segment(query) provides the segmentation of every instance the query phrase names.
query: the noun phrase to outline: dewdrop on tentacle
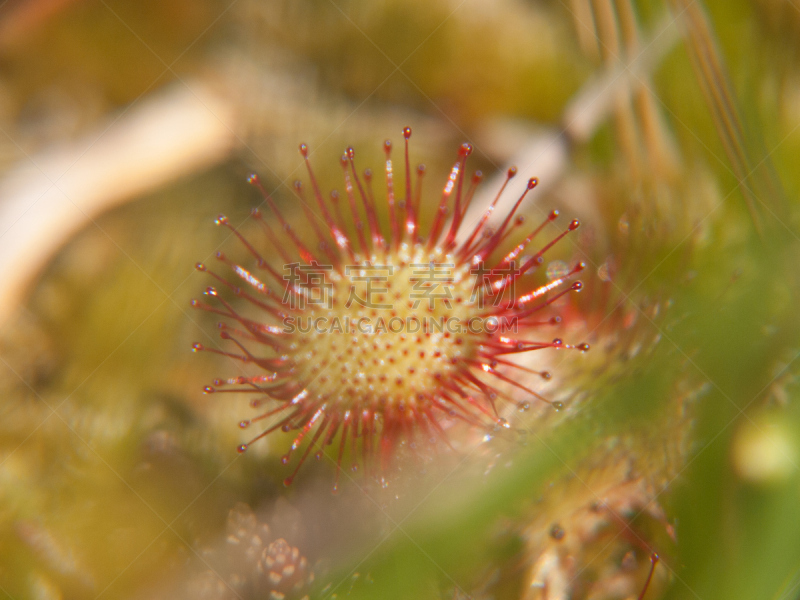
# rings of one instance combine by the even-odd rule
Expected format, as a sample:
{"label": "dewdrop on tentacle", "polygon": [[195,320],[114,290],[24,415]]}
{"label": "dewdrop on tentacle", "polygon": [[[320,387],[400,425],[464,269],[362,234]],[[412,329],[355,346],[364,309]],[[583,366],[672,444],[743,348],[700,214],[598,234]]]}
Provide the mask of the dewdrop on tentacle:
{"label": "dewdrop on tentacle", "polygon": [[[477,224],[464,221],[482,173],[466,176],[466,161],[473,147],[463,144],[449,173],[427,232],[419,230],[420,213],[429,207],[422,199],[423,166],[412,170],[409,158],[410,128],[404,128],[404,172],[395,171],[391,141],[384,142],[384,173],[358,173],[354,148],[348,148],[340,158],[345,192],[324,196],[310,164],[308,146],[300,144],[310,186],[296,182],[293,190],[317,241],[304,243],[254,174],[248,179],[263,195],[271,217],[256,209],[251,214],[267,238],[256,242],[245,237],[222,215],[215,222],[236,236],[254,260],[244,266],[218,252],[216,259],[234,274],[225,278],[207,265],[196,266],[216,281],[206,294],[214,301],[193,300],[194,307],[223,316],[219,334],[236,349],[231,352],[196,344],[193,350],[214,352],[260,368],[261,375],[218,379],[203,389],[207,393],[234,392],[251,394],[257,414],[239,423],[244,429],[263,424],[263,429],[238,450],[243,453],[251,444],[275,431],[293,432],[288,451],[280,460],[287,465],[300,455],[285,482],[288,486],[311,452],[319,457],[326,446],[333,445],[337,465],[336,490],[344,456],[350,455],[352,469],[370,468],[375,454],[385,469],[403,440],[416,451],[439,440],[450,446],[442,420],[459,421],[474,427],[509,427],[498,411],[498,402],[517,402],[508,389],[558,410],[563,404],[549,400],[521,381],[523,373],[547,380],[551,375],[515,364],[512,355],[544,349],[589,349],[587,344],[571,345],[551,335],[561,319],[543,315],[562,296],[581,289],[581,282],[567,282],[585,267],[581,262],[547,284],[520,294],[515,291],[521,277],[542,267],[545,252],[580,225],[575,220],[521,261],[520,256],[559,214],[554,210],[515,247],[508,248],[508,235],[525,224],[516,212],[539,182],[533,177],[508,214],[494,216],[495,208],[516,168],[509,169],[505,182]],[[374,193],[380,179],[385,183],[385,199]],[[379,223],[378,202],[382,203],[387,224]],[[280,228],[290,240],[286,244],[275,237]],[[492,217],[502,218],[490,228]]]}

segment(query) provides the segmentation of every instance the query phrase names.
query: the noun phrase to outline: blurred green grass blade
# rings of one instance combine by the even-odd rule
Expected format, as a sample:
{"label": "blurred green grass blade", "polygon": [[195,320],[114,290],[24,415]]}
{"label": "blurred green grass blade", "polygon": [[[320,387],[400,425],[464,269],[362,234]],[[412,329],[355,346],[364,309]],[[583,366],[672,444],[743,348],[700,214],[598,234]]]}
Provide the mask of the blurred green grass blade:
{"label": "blurred green grass blade", "polygon": [[[683,21],[684,35],[694,71],[705,98],[716,129],[755,226],[761,234],[765,233],[765,211],[781,219],[785,211],[780,183],[775,176],[769,156],[763,149],[763,143],[754,136],[752,127],[746,127],[720,51],[716,42],[712,24],[703,7],[702,0],[670,0],[670,5],[677,17]],[[763,156],[757,162],[754,158],[755,152]]]}

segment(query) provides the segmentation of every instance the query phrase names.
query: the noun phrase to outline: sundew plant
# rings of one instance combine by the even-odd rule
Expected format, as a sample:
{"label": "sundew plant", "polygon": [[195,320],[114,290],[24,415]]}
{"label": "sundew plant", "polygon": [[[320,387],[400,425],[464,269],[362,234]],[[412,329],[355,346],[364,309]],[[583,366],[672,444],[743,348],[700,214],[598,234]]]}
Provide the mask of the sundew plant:
{"label": "sundew plant", "polygon": [[0,5],[0,432],[0,598],[83,599],[87,598],[523,600],[792,599],[800,597],[800,484],[799,331],[800,4],[776,0],[386,0],[10,1]]}

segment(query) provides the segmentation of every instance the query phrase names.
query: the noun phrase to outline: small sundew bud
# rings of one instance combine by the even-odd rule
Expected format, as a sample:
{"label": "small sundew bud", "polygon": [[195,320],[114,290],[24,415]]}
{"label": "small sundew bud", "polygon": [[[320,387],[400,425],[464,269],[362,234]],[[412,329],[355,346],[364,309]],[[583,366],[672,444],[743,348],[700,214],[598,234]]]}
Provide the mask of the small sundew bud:
{"label": "small sundew bud", "polygon": [[572,231],[576,230],[580,225],[579,219],[578,221],[577,219],[570,222],[569,226],[569,230]]}
{"label": "small sundew bud", "polygon": [[750,420],[741,424],[735,433],[731,448],[734,471],[740,478],[748,483],[762,485],[779,483],[786,480],[795,471],[799,453],[791,432],[784,422],[774,415],[768,417],[760,417],[756,421]]}
{"label": "small sundew bud", "polygon": [[[324,195],[310,163],[307,144],[298,146],[308,173],[308,186],[296,180],[293,188],[309,223],[293,228],[254,174],[247,179],[262,192],[266,214],[251,212],[266,236],[261,240],[249,240],[220,215],[215,222],[228,228],[251,256],[250,264],[217,252],[216,258],[234,273],[229,280],[199,264],[196,268],[214,278],[214,286],[205,290],[211,304],[193,300],[192,306],[224,316],[219,331],[229,350],[195,347],[248,365],[254,371],[204,387],[205,394],[245,393],[257,414],[239,422],[240,429],[262,428],[237,450],[241,453],[262,437],[281,432],[291,437],[280,462],[295,467],[284,483],[291,484],[306,458],[331,445],[337,464],[335,491],[345,455],[359,458],[350,468],[387,482],[373,467],[390,465],[401,446],[418,455],[449,445],[449,424],[466,423],[488,431],[512,428],[501,411],[503,405],[527,410],[533,403],[560,411],[562,403],[549,401],[533,388],[551,377],[548,371],[533,371],[510,359],[513,355],[547,349],[588,349],[588,345],[570,346],[558,338],[549,343],[536,333],[543,327],[559,325],[562,318],[552,314],[559,298],[582,285],[569,279],[584,267],[564,264],[551,279],[535,288],[533,281],[543,275],[544,254],[578,225],[576,221],[554,238],[534,241],[559,214],[555,209],[529,226],[521,208],[539,182],[534,176],[504,215],[496,212],[501,196],[518,169],[511,167],[502,186],[478,223],[464,220],[483,174],[478,170],[470,177],[466,163],[474,147],[462,143],[437,200],[423,198],[424,164],[412,169],[409,142],[411,128],[403,128],[404,148],[399,162],[391,158],[392,141],[382,142],[386,160],[380,171],[356,169],[354,148],[348,146],[340,158],[344,183],[344,194]],[[514,247],[508,247],[516,229],[530,227],[530,234]],[[307,231],[316,238],[311,242],[294,231]],[[385,195],[375,188],[385,180]]]}

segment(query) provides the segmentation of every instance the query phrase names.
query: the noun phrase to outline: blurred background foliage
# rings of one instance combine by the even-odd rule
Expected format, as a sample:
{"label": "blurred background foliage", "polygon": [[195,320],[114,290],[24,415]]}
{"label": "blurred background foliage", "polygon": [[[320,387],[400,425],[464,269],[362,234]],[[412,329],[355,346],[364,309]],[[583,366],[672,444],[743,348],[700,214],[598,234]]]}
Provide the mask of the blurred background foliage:
{"label": "blurred background foliage", "polygon": [[[315,598],[636,598],[648,570],[647,551],[605,557],[621,543],[612,522],[594,526],[588,507],[615,499],[638,515],[633,525],[663,557],[646,598],[800,598],[800,410],[796,380],[800,352],[798,202],[800,190],[800,6],[791,0],[193,0],[8,0],[0,4],[0,249],[5,287],[0,312],[0,597],[67,598],[237,597],[207,578],[210,569],[228,580],[258,577],[248,559],[225,560],[226,536],[257,530],[299,549],[317,575],[290,594]],[[474,143],[471,165],[490,177],[517,162],[523,176],[540,175],[542,187],[527,215],[535,221],[554,207],[585,224],[559,258],[587,261],[584,293],[563,308],[569,338],[594,344],[585,357],[553,357],[553,390],[568,406],[557,416],[515,414],[509,435],[459,433],[462,454],[444,453],[422,469],[410,464],[386,490],[359,475],[332,497],[330,461],[309,465],[289,490],[279,458],[289,436],[266,438],[243,457],[235,452],[248,402],[201,395],[202,386],[233,368],[225,361],[189,352],[193,341],[216,345],[215,320],[188,307],[210,282],[192,267],[218,250],[237,252],[228,234],[211,223],[220,211],[245,227],[249,209],[262,201],[244,181],[255,170],[305,235],[291,183],[305,175],[296,143],[308,142],[323,188],[341,187],[338,159],[344,146],[355,145],[361,166],[382,164],[381,141],[412,125],[412,160],[427,163],[426,198],[434,198],[461,141]],[[557,541],[551,526],[584,530],[570,582],[628,576],[635,586],[593,596],[577,585],[564,595],[536,588],[537,567]],[[253,583],[240,597],[270,597]]]}

